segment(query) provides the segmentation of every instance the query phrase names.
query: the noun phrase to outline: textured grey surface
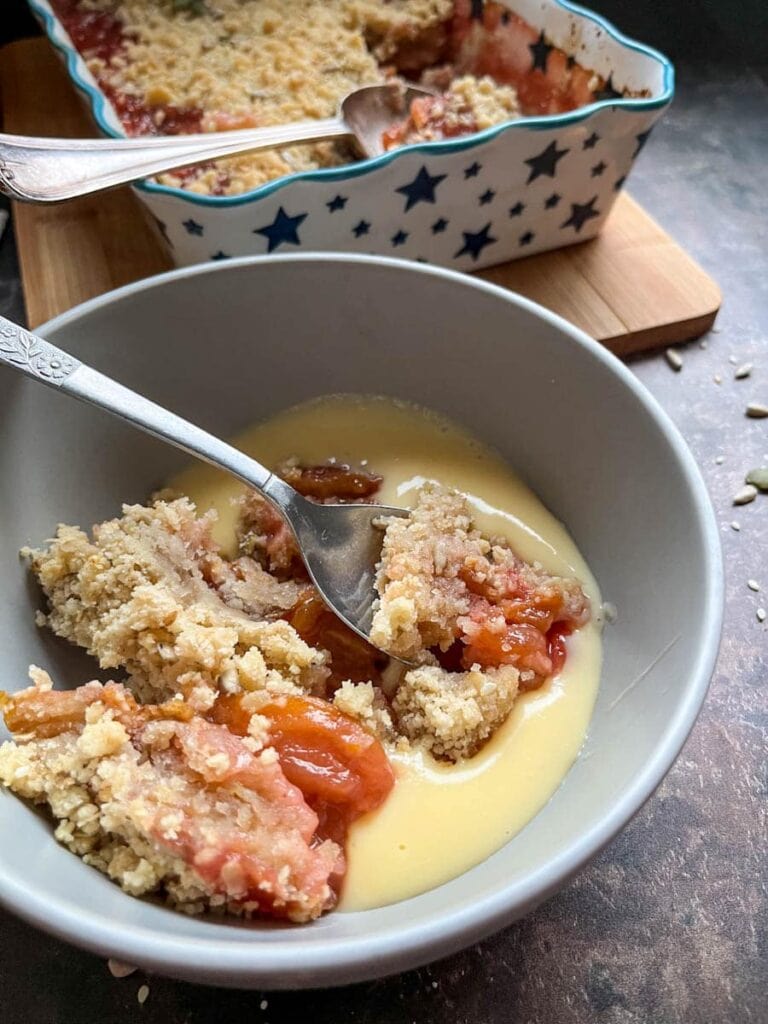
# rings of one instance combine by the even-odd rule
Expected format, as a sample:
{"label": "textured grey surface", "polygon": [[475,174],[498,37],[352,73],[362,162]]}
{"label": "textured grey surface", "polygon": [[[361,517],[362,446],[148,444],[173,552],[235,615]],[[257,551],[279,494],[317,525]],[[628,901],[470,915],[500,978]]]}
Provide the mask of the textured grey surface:
{"label": "textured grey surface", "polygon": [[[768,627],[757,622],[756,607],[768,605],[768,495],[736,510],[729,503],[749,467],[768,464],[768,420],[747,420],[743,409],[750,398],[768,402],[768,82],[757,72],[687,72],[681,69],[679,102],[653,135],[631,181],[631,190],[719,281],[725,297],[723,311],[704,349],[696,342],[682,349],[684,368],[675,374],[660,355],[634,362],[633,368],[678,424],[703,469],[722,526],[727,575],[727,607],[724,641],[708,702],[676,766],[643,811],[597,861],[537,912],[477,947],[431,967],[377,983],[324,992],[269,994],[226,992],[136,975],[115,981],[101,960],[74,950],[0,913],[0,971],[3,1021],[12,1024],[34,1021],[79,1024],[142,1020],[150,1024],[189,1024],[246,1017],[257,1024],[280,1024],[305,1015],[315,1024],[466,1022],[470,1024],[716,1024],[731,1022],[768,1023],[768,914],[766,845],[768,692]],[[19,293],[10,236],[0,242],[0,313],[20,315]],[[755,364],[751,378],[735,381],[733,360]],[[143,983],[150,987],[147,1002],[140,1007],[136,994]],[[760,594],[747,589],[748,577],[762,584]]]}

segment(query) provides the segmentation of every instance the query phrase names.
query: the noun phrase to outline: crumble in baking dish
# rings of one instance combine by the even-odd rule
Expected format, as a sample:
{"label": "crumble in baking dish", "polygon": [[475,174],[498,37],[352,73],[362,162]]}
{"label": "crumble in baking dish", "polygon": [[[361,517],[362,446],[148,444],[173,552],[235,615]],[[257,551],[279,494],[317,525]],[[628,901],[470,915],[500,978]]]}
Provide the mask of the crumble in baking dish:
{"label": "crumble in baking dish", "polygon": [[[92,0],[51,0],[54,10],[118,115],[127,135],[188,133],[254,127],[333,116],[343,96],[357,87],[387,80],[414,81],[437,92],[434,98],[419,99],[383,138],[386,147],[469,134],[522,115],[557,114],[621,92],[551,43],[510,8],[493,0],[477,5],[468,0]],[[159,181],[206,195],[236,195],[290,173],[346,164],[357,157],[345,142],[321,142],[240,156],[161,174]]]}

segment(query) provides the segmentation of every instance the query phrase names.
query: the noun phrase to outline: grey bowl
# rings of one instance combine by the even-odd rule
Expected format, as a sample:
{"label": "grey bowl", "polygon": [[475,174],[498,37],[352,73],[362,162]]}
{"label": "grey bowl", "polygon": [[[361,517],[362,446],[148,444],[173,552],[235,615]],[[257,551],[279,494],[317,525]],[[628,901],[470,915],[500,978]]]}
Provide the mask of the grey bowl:
{"label": "grey bowl", "polygon": [[[251,258],[172,272],[93,300],[51,322],[41,333],[88,362],[223,436],[301,400],[328,392],[376,392],[414,400],[450,415],[502,452],[569,528],[601,585],[604,597],[619,609],[618,622],[606,629],[602,686],[584,751],[546,807],[516,838],[479,866],[433,891],[382,909],[329,916],[305,928],[279,928],[191,918],[128,896],[54,842],[48,822],[8,794],[0,793],[0,901],[28,921],[86,948],[180,978],[244,987],[302,987],[348,983],[406,969],[454,951],[519,918],[556,890],[624,826],[669,770],[702,704],[716,655],[721,626],[722,580],[717,529],[700,474],[675,427],[625,367],[575,328],[541,308],[496,287],[454,273],[373,257],[304,254],[296,257]],[[63,685],[93,677],[92,661],[34,626],[33,613],[40,600],[16,554],[21,545],[44,541],[59,520],[84,526],[115,513],[121,501],[141,500],[182,464],[180,454],[100,413],[9,373],[0,373],[0,660],[3,688],[23,688],[29,663],[47,667]]]}

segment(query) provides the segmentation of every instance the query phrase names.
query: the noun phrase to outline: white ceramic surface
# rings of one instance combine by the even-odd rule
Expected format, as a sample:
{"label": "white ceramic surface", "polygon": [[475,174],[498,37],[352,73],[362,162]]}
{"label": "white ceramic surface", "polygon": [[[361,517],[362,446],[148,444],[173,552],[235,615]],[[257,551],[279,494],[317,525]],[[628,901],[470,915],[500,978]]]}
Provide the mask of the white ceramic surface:
{"label": "white ceramic surface", "polygon": [[[585,749],[549,803],[517,837],[483,863],[443,886],[398,904],[364,912],[332,914],[306,927],[283,927],[191,918],[131,897],[54,842],[48,821],[9,794],[0,792],[0,901],[40,927],[92,950],[174,976],[238,986],[295,987],[344,983],[405,969],[449,953],[515,920],[557,889],[628,821],[668,771],[701,706],[716,654],[721,622],[722,585],[718,534],[702,479],[680,435],[652,398],[618,360],[560,318],[510,293],[455,273],[372,257],[310,255],[248,259],[176,271],[90,301],[40,330],[65,349],[223,436],[299,401],[328,392],[376,392],[413,400],[448,414],[500,451],[569,528],[619,617],[605,632],[603,680]],[[0,685],[9,690],[23,688],[29,662],[48,668],[63,685],[74,685],[93,675],[93,660],[33,625],[40,595],[16,553],[21,546],[45,541],[59,521],[86,525],[116,513],[122,501],[141,501],[181,465],[179,453],[102,414],[8,372],[0,372]]]}
{"label": "white ceramic surface", "polygon": [[[135,191],[158,223],[177,266],[250,254],[315,250],[376,253],[471,270],[585,240],[598,234],[653,125],[673,98],[673,67],[660,53],[624,37],[606,20],[564,0],[504,0],[508,6],[584,66],[600,73],[615,89],[646,93],[641,99],[624,99],[614,91],[609,97],[564,115],[522,118],[465,138],[408,147],[345,167],[291,175],[234,198],[202,196],[153,182],[142,182]],[[120,121],[52,11],[49,0],[27,0],[61,55],[104,134],[123,136]]]}

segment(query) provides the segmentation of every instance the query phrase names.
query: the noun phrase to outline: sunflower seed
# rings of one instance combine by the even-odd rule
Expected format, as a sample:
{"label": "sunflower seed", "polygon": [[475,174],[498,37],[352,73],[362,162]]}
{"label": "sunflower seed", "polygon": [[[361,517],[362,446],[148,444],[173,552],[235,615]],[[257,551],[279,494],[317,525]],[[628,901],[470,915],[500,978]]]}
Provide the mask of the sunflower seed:
{"label": "sunflower seed", "polygon": [[743,487],[733,496],[732,503],[735,506],[745,505],[753,501],[757,495],[758,492],[756,487],[752,484],[748,484]]}
{"label": "sunflower seed", "polygon": [[760,606],[756,611],[756,616],[759,622],[765,622],[767,617],[766,609]]}
{"label": "sunflower seed", "polygon": [[747,581],[747,586],[751,591],[755,592],[759,592],[761,588],[758,582],[752,578]]}
{"label": "sunflower seed", "polygon": [[748,378],[751,374],[753,369],[753,365],[749,363],[745,363],[738,367],[734,372],[734,378],[738,380]]}
{"label": "sunflower seed", "polygon": [[759,491],[768,492],[768,466],[764,467],[756,467],[748,472],[745,479],[745,483],[756,487]]}
{"label": "sunflower seed", "polygon": [[667,348],[665,351],[665,357],[670,367],[677,372],[681,370],[683,366],[683,362],[682,358],[677,350],[672,348]]}
{"label": "sunflower seed", "polygon": [[758,402],[750,402],[746,407],[746,415],[751,418],[764,418],[768,417],[768,405]]}

